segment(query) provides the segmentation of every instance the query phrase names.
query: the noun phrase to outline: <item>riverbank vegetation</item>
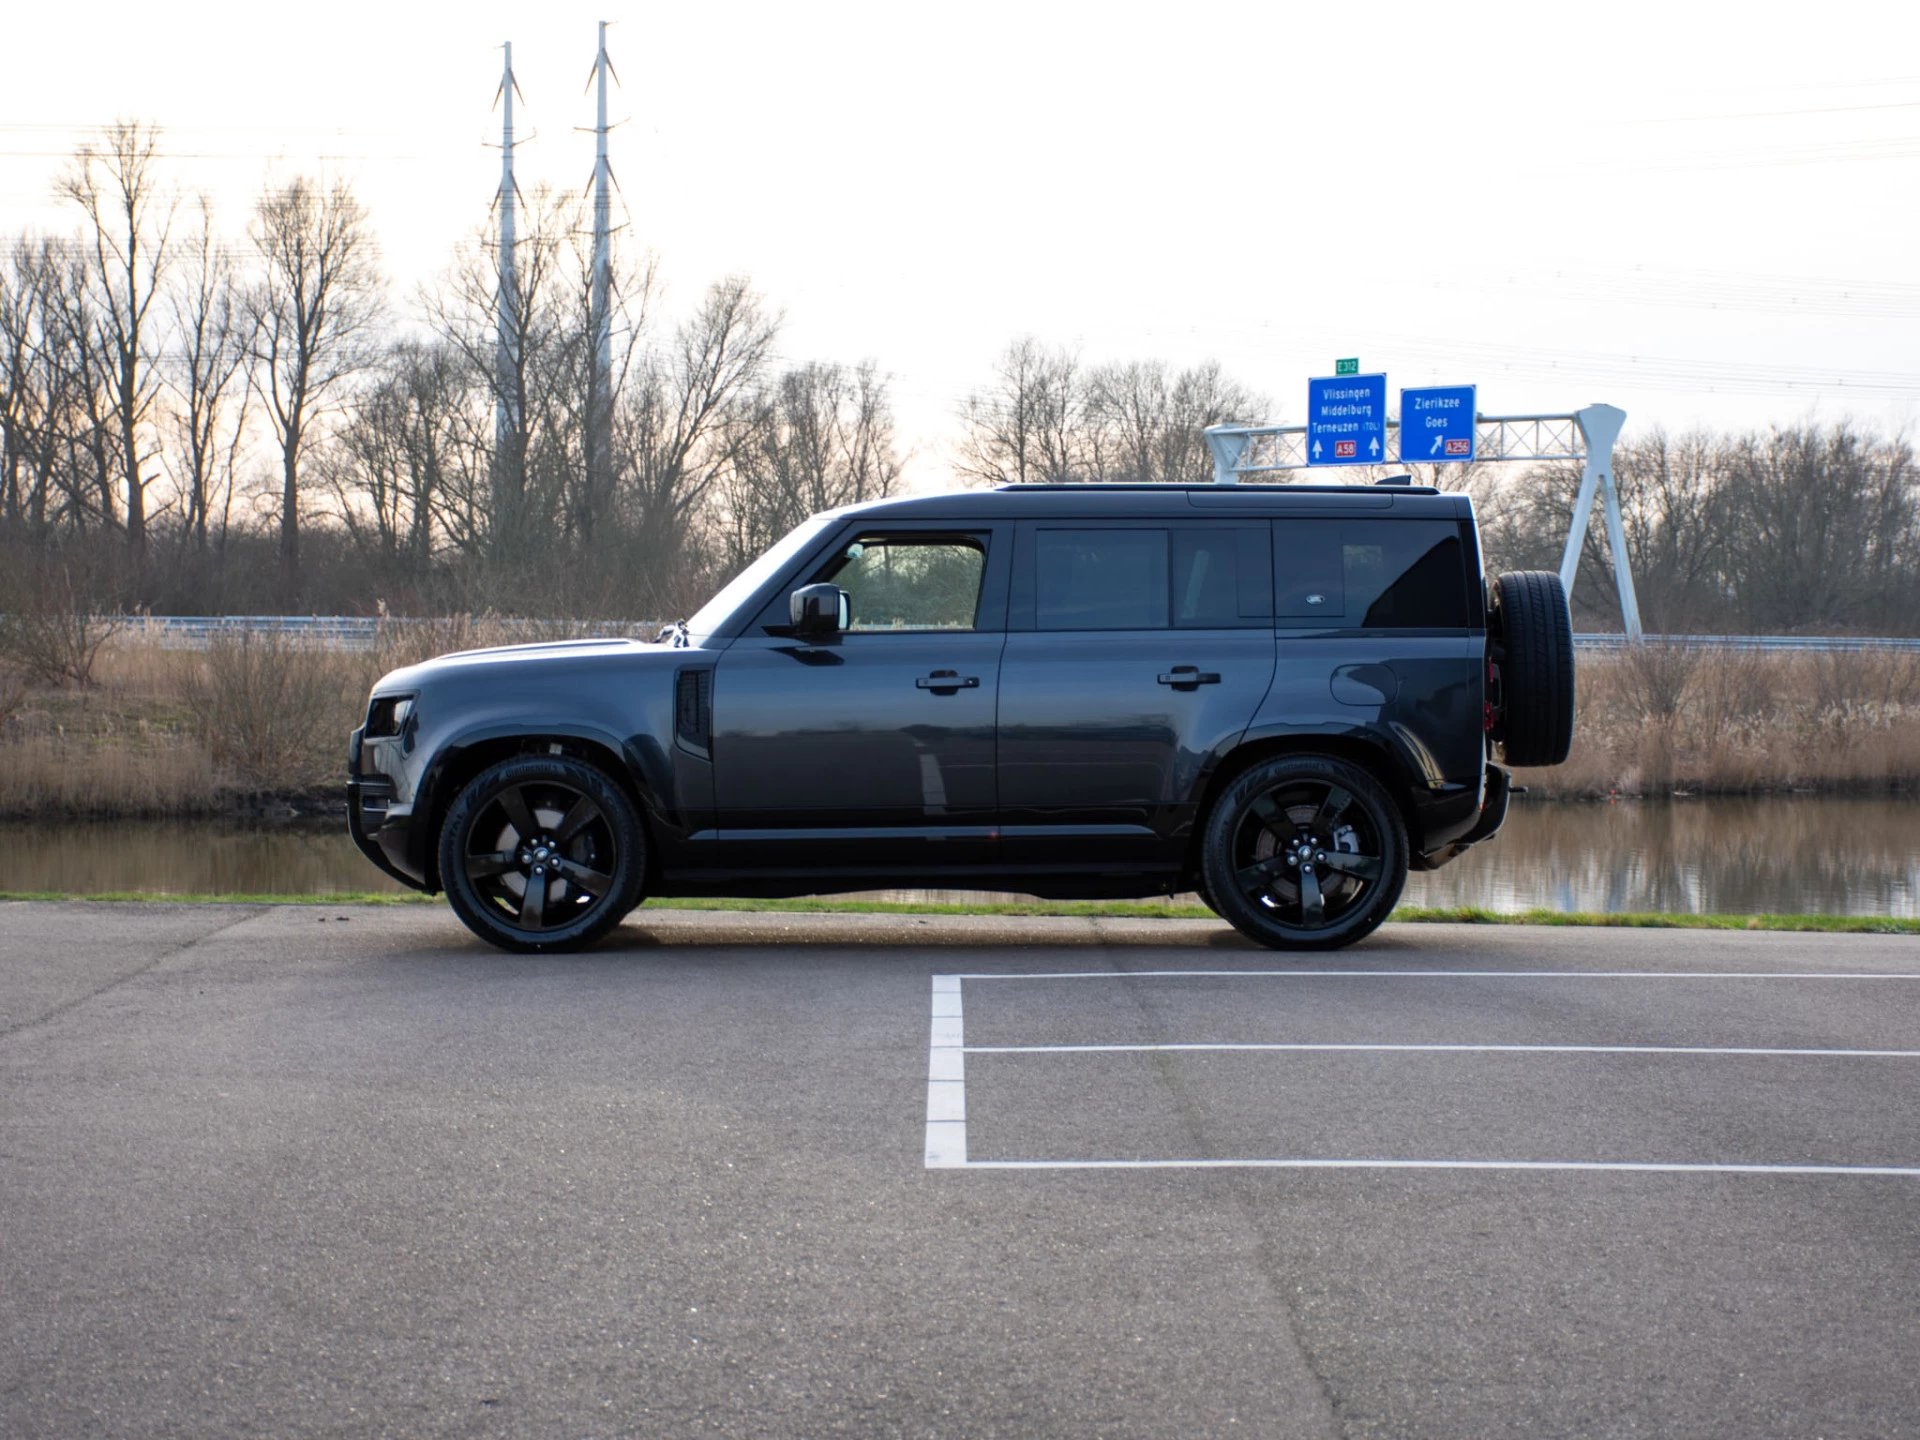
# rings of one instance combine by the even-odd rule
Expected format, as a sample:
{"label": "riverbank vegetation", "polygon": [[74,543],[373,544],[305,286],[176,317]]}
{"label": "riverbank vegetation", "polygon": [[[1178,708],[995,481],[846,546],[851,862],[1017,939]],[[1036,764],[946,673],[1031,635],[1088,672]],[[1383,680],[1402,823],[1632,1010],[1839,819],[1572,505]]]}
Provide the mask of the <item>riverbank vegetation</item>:
{"label": "riverbank vegetation", "polygon": [[336,811],[343,805],[346,739],[362,718],[370,684],[386,671],[440,653],[567,634],[571,626],[525,627],[462,619],[384,628],[371,651],[342,651],[268,631],[219,637],[205,651],[171,649],[137,628],[121,628],[93,649],[82,681],[5,665],[4,636],[0,636],[0,817],[146,817]]}
{"label": "riverbank vegetation", "polygon": [[1517,771],[1517,780],[1537,796],[1566,798],[1786,792],[1867,793],[1920,790],[1920,653],[1904,651],[1788,652],[1710,649],[1678,640],[1582,656],[1578,666],[1575,737],[1569,761],[1555,768]]}
{"label": "riverbank vegetation", "polygon": [[[343,652],[267,631],[220,638],[206,651],[164,649],[157,635],[132,627],[53,650],[84,670],[79,681],[52,659],[36,671],[0,660],[0,817],[151,817],[337,810],[342,802],[345,736],[359,723],[369,686],[384,671],[445,651],[576,634],[592,627],[461,620],[382,625],[373,650]],[[1581,658],[1574,752],[1564,766],[1518,774],[1535,796],[1555,798],[1788,792],[1873,793],[1920,791],[1920,654],[1898,651],[1761,653],[1666,643]]]}

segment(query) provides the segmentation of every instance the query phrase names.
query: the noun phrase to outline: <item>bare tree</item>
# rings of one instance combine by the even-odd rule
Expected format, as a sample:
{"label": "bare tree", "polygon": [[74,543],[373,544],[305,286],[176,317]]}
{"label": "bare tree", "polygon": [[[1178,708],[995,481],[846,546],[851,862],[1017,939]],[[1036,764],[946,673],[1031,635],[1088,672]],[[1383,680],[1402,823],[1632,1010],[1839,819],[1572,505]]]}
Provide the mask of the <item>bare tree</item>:
{"label": "bare tree", "polygon": [[770,388],[736,406],[732,460],[718,484],[714,509],[723,565],[737,571],[808,516],[830,508],[889,496],[897,490],[901,472],[885,378],[869,362],[854,368],[812,362],[783,373]]}
{"label": "bare tree", "polygon": [[766,369],[778,328],[778,318],[768,314],[744,278],[733,277],[711,286],[697,312],[681,325],[665,354],[644,353],[639,371],[621,396],[616,435],[620,517],[629,558],[641,584],[664,605],[672,600],[670,581],[680,576],[694,518],[732,461],[740,437],[725,423],[736,401],[753,390]]}
{"label": "bare tree", "polygon": [[67,247],[48,240],[40,245],[37,266],[42,306],[38,340],[48,397],[49,517],[54,524],[84,530],[97,521],[104,530],[118,527],[119,447],[106,356],[95,344],[100,322],[85,260]]}
{"label": "bare tree", "polygon": [[300,468],[305,452],[339,398],[342,383],[366,365],[370,332],[379,314],[379,277],[367,212],[343,181],[324,190],[305,177],[266,191],[257,203],[250,235],[264,273],[247,298],[247,316],[253,332],[251,383],[263,400],[281,455],[279,550],[283,596],[290,603],[300,590]]}
{"label": "bare tree", "polygon": [[[515,252],[516,285],[503,297],[491,240],[484,232],[465,244],[440,286],[422,292],[421,306],[433,328],[488,398],[497,418],[485,492],[449,491],[443,499],[458,512],[449,534],[457,548],[511,564],[544,542],[544,534],[584,481],[584,397],[571,392],[592,382],[582,368],[588,348],[586,299],[575,306],[573,266],[584,264],[584,251],[572,241],[586,228],[580,201],[542,187],[526,206]],[[623,319],[623,331],[631,334],[651,285],[651,272],[621,274],[616,292],[639,302]],[[585,273],[579,275],[579,297],[587,295]]]}
{"label": "bare tree", "polygon": [[358,544],[385,560],[402,564],[416,579],[425,577],[435,544],[436,520],[449,493],[469,493],[485,487],[489,461],[487,391],[477,384],[457,350],[443,343],[400,345],[388,353],[375,383],[359,398],[339,437],[340,444],[321,461],[321,470],[339,502],[338,516]]}
{"label": "bare tree", "polygon": [[148,313],[162,288],[174,206],[158,192],[159,131],[143,123],[120,121],[104,130],[100,145],[83,144],[58,186],[59,194],[79,207],[87,222],[88,286],[91,299],[91,341],[98,348],[110,406],[124,503],[126,536],[137,567],[147,548],[147,491],[154,478],[144,467],[152,453],[141,447],[159,381],[153,361],[154,336]]}
{"label": "bare tree", "polygon": [[35,247],[22,237],[0,277],[0,521],[10,526],[30,525],[36,532],[45,525],[49,457],[47,446],[50,400],[47,375],[41,353],[41,330],[45,320],[44,276],[39,261],[45,247]]}
{"label": "bare tree", "polygon": [[[1630,564],[1643,614],[1651,629],[1676,632],[1718,622],[1727,600],[1723,579],[1730,537],[1730,508],[1736,499],[1724,482],[1725,457],[1722,442],[1699,430],[1675,437],[1657,428],[1614,450],[1613,461]],[[1610,567],[1603,567],[1597,579],[1609,601],[1617,607],[1617,586]]]}
{"label": "bare tree", "polygon": [[960,415],[964,429],[958,468],[963,475],[996,484],[1070,481],[1084,477],[1083,397],[1077,357],[1067,350],[1048,350],[1027,336],[1011,344],[998,361],[992,383],[967,401]]}
{"label": "bare tree", "polygon": [[1088,477],[1113,482],[1200,483],[1212,478],[1212,462],[1203,433],[1211,425],[1255,420],[1265,403],[1246,387],[1226,376],[1217,362],[1210,361],[1176,373],[1163,361],[1106,364],[1085,377],[1085,396],[1079,408],[1085,418],[1086,436],[1079,449],[1088,459]]}
{"label": "bare tree", "polygon": [[247,310],[237,286],[233,268],[214,234],[209,204],[203,195],[198,203],[199,225],[188,241],[186,263],[171,289],[171,311],[178,347],[169,378],[174,395],[174,474],[183,523],[196,550],[206,551],[210,521],[217,503],[220,511],[219,533],[224,534],[231,508],[235,466],[246,428],[248,391],[244,369],[252,340]]}
{"label": "bare tree", "polygon": [[1898,617],[1902,590],[1911,595],[1911,554],[1920,526],[1920,498],[1912,449],[1903,439],[1878,440],[1844,421],[1827,427],[1808,424],[1742,437],[1729,449],[1725,478],[1736,509],[1727,580],[1748,616],[1765,627],[1833,628]]}

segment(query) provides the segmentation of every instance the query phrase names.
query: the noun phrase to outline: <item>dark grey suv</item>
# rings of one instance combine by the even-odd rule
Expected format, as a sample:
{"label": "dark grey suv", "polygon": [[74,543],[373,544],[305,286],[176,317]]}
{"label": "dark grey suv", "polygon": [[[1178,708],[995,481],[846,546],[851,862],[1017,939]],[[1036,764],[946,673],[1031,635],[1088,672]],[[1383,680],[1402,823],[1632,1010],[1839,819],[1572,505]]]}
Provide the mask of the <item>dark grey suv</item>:
{"label": "dark grey suv", "polygon": [[514,951],[574,948],[604,935],[647,896],[786,896],[904,886],[1014,890],[1051,898],[1146,896],[1195,890],[1242,933],[1275,948],[1333,948],[1369,934],[1397,903],[1408,870],[1434,868],[1493,835],[1507,813],[1508,763],[1553,764],[1565,759],[1573,718],[1573,658],[1565,598],[1556,576],[1528,571],[1484,582],[1470,500],[1417,487],[1027,486],[886,501],[821,514],[793,531],[658,643],[595,639],[448,655],[383,677],[351,742],[350,825],[356,844],[383,870],[416,889],[446,892],[458,916],[485,940]]}

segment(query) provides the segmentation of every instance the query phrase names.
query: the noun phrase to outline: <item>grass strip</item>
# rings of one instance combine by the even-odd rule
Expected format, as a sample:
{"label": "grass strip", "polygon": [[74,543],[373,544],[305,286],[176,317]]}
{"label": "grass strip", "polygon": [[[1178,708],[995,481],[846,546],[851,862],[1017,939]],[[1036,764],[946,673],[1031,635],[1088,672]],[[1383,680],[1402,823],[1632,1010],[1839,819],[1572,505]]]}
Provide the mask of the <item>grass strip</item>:
{"label": "grass strip", "polygon": [[[1402,907],[1392,912],[1393,923],[1437,923],[1920,935],[1920,919],[1796,914],[1692,914],[1561,912],[1540,908],[1504,913],[1477,907]],[[700,897],[650,899],[645,909],[763,913],[1170,919],[1213,919],[1213,913],[1201,905],[1135,901],[927,903],[824,898],[746,899]],[[81,894],[0,891],[0,901],[66,901],[170,903],[216,905],[396,906],[440,903],[438,898],[411,892],[339,892],[327,894],[231,894],[183,895],[136,892]]]}

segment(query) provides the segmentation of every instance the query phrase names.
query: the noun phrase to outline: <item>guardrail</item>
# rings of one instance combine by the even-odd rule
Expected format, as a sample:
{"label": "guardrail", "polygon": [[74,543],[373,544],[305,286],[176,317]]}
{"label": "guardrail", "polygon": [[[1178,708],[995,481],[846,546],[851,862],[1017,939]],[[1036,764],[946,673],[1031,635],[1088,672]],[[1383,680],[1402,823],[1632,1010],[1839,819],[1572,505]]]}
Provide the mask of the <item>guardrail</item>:
{"label": "guardrail", "polygon": [[[449,643],[474,643],[453,631],[460,621],[446,618],[251,615],[247,616],[163,616],[115,617],[123,633],[146,637],[166,649],[206,649],[216,637],[274,633],[322,648],[360,651],[375,649],[382,635],[437,629],[449,631]],[[482,623],[489,632],[525,641],[590,635],[654,639],[665,621],[556,622],[489,617]]]}
{"label": "guardrail", "polygon": [[[387,632],[456,625],[457,620],[399,617],[301,616],[151,616],[119,621],[129,632],[153,637],[163,648],[204,649],[216,636],[274,632],[330,648],[363,650],[375,648],[384,627]],[[1647,644],[1707,649],[1826,652],[1892,650],[1920,653],[1920,637],[1698,635],[1648,635],[1643,638]],[[487,628],[531,640],[603,635],[653,640],[665,621],[562,622],[488,618]],[[1577,649],[1604,652],[1625,649],[1628,637],[1618,632],[1580,632],[1573,635]]]}
{"label": "guardrail", "polygon": [[[1920,638],[1902,637],[1702,635],[1666,635],[1646,634],[1643,643],[1698,649],[1823,652],[1896,651],[1920,652]],[[1607,651],[1625,650],[1629,642],[1624,634],[1609,632],[1587,632],[1574,634],[1576,649]]]}

